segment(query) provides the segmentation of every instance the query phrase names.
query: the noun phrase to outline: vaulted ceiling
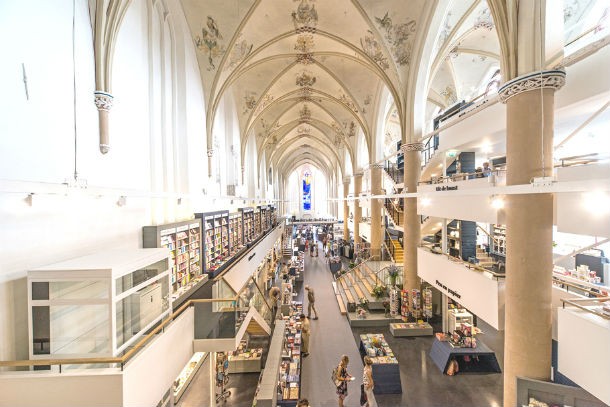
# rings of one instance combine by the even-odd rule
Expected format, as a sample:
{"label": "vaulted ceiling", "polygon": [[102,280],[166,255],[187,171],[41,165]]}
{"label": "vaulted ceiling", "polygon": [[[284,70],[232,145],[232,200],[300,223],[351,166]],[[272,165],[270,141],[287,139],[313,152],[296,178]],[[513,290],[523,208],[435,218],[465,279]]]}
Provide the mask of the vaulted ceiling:
{"label": "vaulted ceiling", "polygon": [[[258,162],[264,156],[268,164],[287,169],[296,161],[310,162],[329,170],[338,168],[349,173],[346,162],[356,163],[359,137],[364,137],[370,155],[374,137],[395,138],[404,126],[424,44],[431,34],[437,38],[432,60],[427,62],[430,72],[427,114],[429,116],[450,105],[459,98],[469,95],[481,79],[482,72],[498,62],[499,46],[486,2],[479,0],[449,1],[403,0],[181,0],[197,52],[206,101],[209,145],[211,141],[214,120],[223,97],[230,95],[236,104],[241,137],[242,158],[248,140],[255,140]],[[392,136],[376,134],[380,120],[391,117]],[[444,13],[441,26],[430,31],[430,23],[434,13]],[[440,2],[446,9],[436,10]],[[387,108],[393,104],[391,115]]]}
{"label": "vaulted ceiling", "polygon": [[333,167],[342,164],[346,152],[353,161],[356,145],[356,136],[361,133],[370,144],[379,96],[384,88],[392,95],[400,112],[405,99],[404,93],[410,72],[413,50],[421,28],[419,22],[430,2],[423,0],[409,1],[406,7],[404,0],[233,0],[182,0],[183,5],[195,44],[206,95],[208,126],[212,126],[217,109],[223,97],[230,93],[237,104],[243,151],[248,137],[255,135],[259,155],[264,154],[280,167],[284,161],[296,159],[293,152],[306,147]]}

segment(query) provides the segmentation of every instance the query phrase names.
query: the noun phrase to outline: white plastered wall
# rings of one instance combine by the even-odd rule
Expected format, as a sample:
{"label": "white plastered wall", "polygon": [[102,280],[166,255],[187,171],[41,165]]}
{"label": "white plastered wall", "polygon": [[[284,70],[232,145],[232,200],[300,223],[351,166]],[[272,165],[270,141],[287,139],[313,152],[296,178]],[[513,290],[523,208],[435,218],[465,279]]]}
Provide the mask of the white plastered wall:
{"label": "white plastered wall", "polygon": [[[110,115],[110,152],[106,155],[99,154],[97,110],[93,102],[95,83],[92,33],[87,0],[77,0],[75,18],[74,69],[72,61],[72,0],[51,1],[37,0],[28,2],[3,2],[0,6],[0,46],[3,50],[3,62],[0,66],[0,82],[4,95],[0,112],[0,244],[3,254],[0,258],[0,360],[25,359],[28,347],[25,275],[30,268],[115,247],[141,248],[141,226],[193,216],[188,198],[178,205],[176,197],[181,194],[198,193],[207,175],[201,158],[205,153],[205,120],[203,95],[195,52],[178,0],[157,1],[135,0],[131,2],[118,34],[114,58],[112,94],[116,97]],[[73,180],[75,162],[74,109],[76,110],[77,146],[76,166],[80,188],[65,187],[61,183]],[[120,196],[126,196],[124,207],[116,205]],[[168,198],[152,198],[152,193],[168,194]],[[27,99],[22,73],[24,69],[27,77]],[[73,99],[73,81],[76,89],[76,108]],[[24,198],[34,192],[30,205]]]}

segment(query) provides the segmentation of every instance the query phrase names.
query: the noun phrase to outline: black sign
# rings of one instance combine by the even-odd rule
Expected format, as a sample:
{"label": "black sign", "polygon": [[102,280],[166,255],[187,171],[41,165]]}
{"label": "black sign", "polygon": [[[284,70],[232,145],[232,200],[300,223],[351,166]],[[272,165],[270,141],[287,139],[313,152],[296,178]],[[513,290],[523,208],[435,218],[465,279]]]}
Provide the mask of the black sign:
{"label": "black sign", "polygon": [[436,191],[447,191],[458,190],[458,186],[437,186],[436,189]]}
{"label": "black sign", "polygon": [[455,291],[449,288],[438,280],[436,280],[436,285],[441,288],[448,294],[453,296],[458,299],[462,298],[460,297],[462,296]]}
{"label": "black sign", "polygon": [[255,257],[256,253],[252,253],[248,258],[248,262],[249,261],[254,257]]}

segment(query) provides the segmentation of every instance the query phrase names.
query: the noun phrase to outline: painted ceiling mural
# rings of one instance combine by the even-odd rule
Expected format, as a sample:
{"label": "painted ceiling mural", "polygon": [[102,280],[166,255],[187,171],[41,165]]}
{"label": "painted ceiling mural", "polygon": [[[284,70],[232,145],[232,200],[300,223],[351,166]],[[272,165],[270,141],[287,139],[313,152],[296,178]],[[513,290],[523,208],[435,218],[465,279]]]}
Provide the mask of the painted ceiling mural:
{"label": "painted ceiling mural", "polygon": [[[388,99],[395,105],[397,118],[389,136],[382,134],[377,137],[399,138],[410,97],[411,82],[417,76],[412,73],[418,69],[430,69],[427,112],[445,108],[466,96],[478,83],[484,72],[499,66],[497,38],[487,3],[483,0],[452,0],[446,10],[434,10],[437,2],[419,0],[181,0],[195,46],[205,95],[208,139],[213,132],[212,123],[224,97],[230,95],[235,102],[242,140],[242,153],[249,137],[254,136],[257,152],[267,155],[267,162],[280,169],[292,165],[303,145],[307,144],[312,157],[344,171],[346,162],[358,162],[354,156],[361,136],[370,150],[374,129]],[[427,39],[429,24],[438,11],[444,15],[435,31],[431,61],[421,61],[423,45]],[[459,56],[469,56],[467,69],[455,66],[464,62]]]}

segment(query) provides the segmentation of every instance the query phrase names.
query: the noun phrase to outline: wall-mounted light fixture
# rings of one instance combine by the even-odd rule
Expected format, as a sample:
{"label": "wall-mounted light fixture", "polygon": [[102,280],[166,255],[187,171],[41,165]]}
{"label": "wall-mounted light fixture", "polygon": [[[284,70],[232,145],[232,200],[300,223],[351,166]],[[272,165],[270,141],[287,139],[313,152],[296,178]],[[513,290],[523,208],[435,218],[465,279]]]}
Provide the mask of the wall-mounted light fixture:
{"label": "wall-mounted light fixture", "polygon": [[25,198],[24,200],[27,205],[31,207],[33,206],[34,194],[35,193],[29,193]]}
{"label": "wall-mounted light fixture", "polygon": [[181,198],[177,198],[177,205],[182,205],[182,198],[180,197]]}
{"label": "wall-mounted light fixture", "polygon": [[490,202],[492,207],[495,209],[500,209],[504,208],[504,204],[505,204],[504,200],[501,196],[493,195],[490,198]]}
{"label": "wall-mounted light fixture", "polygon": [[126,205],[127,204],[127,200],[126,196],[120,196],[116,203],[118,205],[116,206],[122,207]]}

